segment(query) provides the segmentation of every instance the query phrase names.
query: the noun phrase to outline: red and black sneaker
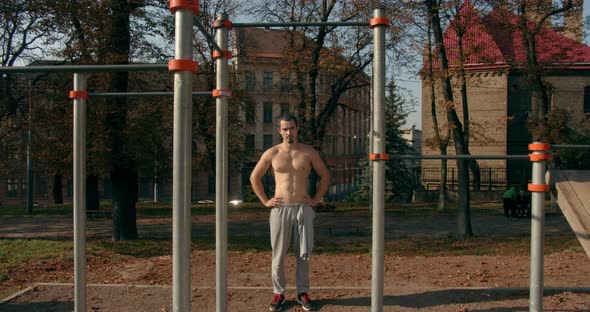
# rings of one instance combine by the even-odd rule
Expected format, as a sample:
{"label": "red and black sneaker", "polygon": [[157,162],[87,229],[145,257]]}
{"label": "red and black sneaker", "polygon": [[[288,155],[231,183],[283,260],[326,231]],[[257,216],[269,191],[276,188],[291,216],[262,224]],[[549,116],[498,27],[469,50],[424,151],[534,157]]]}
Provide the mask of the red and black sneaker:
{"label": "red and black sneaker", "polygon": [[271,303],[269,307],[270,311],[281,311],[283,307],[285,302],[285,298],[283,294],[275,294]]}
{"label": "red and black sneaker", "polygon": [[302,294],[298,294],[297,301],[302,307],[305,311],[311,311],[312,309],[312,303],[307,294],[308,293],[300,293]]}

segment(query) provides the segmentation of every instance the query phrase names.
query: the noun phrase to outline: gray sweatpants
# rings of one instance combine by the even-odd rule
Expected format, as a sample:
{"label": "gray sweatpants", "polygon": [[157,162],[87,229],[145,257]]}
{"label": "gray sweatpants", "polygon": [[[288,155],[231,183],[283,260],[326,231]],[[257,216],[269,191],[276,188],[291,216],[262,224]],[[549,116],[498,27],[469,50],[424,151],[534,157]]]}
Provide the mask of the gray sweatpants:
{"label": "gray sweatpants", "polygon": [[[313,207],[299,204],[284,204],[279,207],[271,209],[269,220],[272,252],[272,267],[271,271],[272,275],[273,289],[275,294],[281,294],[285,293],[286,285],[284,262],[292,238],[296,260],[296,285],[298,293],[309,292],[309,260],[305,260],[301,257],[300,248],[300,237],[298,227],[297,214],[300,206],[307,211],[304,212],[313,214]],[[313,232],[313,224],[308,224],[311,228]]]}

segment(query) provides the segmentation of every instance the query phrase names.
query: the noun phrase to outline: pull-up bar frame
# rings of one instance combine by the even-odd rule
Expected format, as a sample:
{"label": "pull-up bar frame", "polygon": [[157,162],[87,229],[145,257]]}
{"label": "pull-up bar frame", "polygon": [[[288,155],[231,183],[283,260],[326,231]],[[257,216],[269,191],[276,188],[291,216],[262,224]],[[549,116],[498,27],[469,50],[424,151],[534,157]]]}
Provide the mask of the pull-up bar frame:
{"label": "pull-up bar frame", "polygon": [[[174,69],[174,119],[173,186],[173,311],[190,311],[190,278],[191,188],[192,94],[190,89],[192,84],[192,31],[195,7],[176,7],[171,11],[176,15],[175,52]],[[74,72],[74,90],[70,93],[75,105],[74,136],[74,172],[75,197],[74,204],[75,218],[74,222],[75,240],[75,311],[86,311],[86,282],[85,189],[86,121],[85,117],[86,101],[89,96],[102,97],[127,96],[157,96],[170,95],[166,92],[155,92],[140,94],[136,92],[116,93],[87,93],[85,72],[139,71],[172,69],[171,64],[131,64],[127,65],[85,65],[35,66],[0,69],[1,73],[26,72]],[[232,26],[223,13],[217,17],[217,41],[211,43],[220,57],[216,59],[217,71],[217,88],[210,94],[216,98],[217,111],[216,186],[216,230],[217,266],[216,273],[217,293],[217,312],[227,311],[227,275],[226,271],[227,241],[227,97],[231,96],[227,63],[229,57],[227,32]],[[383,111],[385,96],[385,30],[389,22],[383,18],[384,10],[380,8],[374,11],[375,23],[357,22],[283,23],[237,23],[233,27],[282,27],[305,26],[371,26],[374,31],[375,78],[374,90],[376,111]],[[383,219],[384,193],[373,195],[374,207],[373,280],[372,311],[382,311],[383,301]],[[380,121],[372,123],[377,126],[372,132],[376,147],[382,149],[384,140],[383,120],[372,111],[372,116]],[[373,175],[383,180],[384,166],[378,166]],[[195,95],[209,95],[206,91]],[[209,35],[206,40],[212,40]]]}

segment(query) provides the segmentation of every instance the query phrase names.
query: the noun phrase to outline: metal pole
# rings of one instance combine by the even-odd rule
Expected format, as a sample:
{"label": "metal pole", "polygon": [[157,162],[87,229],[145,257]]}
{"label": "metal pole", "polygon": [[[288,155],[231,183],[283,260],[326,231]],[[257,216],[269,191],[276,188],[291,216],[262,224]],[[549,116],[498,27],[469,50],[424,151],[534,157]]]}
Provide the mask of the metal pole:
{"label": "metal pole", "polygon": [[[384,282],[383,278],[384,270],[384,205],[385,183],[384,175],[385,171],[385,161],[375,161],[373,165],[373,210],[372,223],[373,227],[372,236],[372,285],[371,308],[371,312],[379,312],[383,310],[383,292]],[[372,138],[373,142],[373,153],[380,154],[385,154],[385,127],[384,123],[385,89],[385,25],[378,25],[373,28],[374,32],[374,78],[373,82],[374,98],[373,110],[372,114],[373,120]],[[380,8],[374,9],[374,19],[384,18],[384,10]]]}
{"label": "metal pole", "polygon": [[[216,99],[216,312],[227,312],[227,233],[228,175],[228,147],[227,138],[228,116],[228,97],[219,95]],[[216,39],[218,44],[222,51],[221,56],[216,59],[216,86],[217,90],[225,90],[229,89],[228,59],[224,56],[223,52],[228,50],[228,29],[224,27],[218,27],[216,30]],[[227,20],[228,15],[223,13],[217,15],[217,20],[219,25],[223,25],[222,21]]]}
{"label": "metal pole", "polygon": [[[137,97],[156,96],[170,96],[174,95],[174,92],[164,91],[158,91],[154,92],[93,92],[89,93],[89,97],[128,97],[133,96]],[[194,96],[211,96],[211,91],[196,91],[191,93]]]}
{"label": "metal pole", "polygon": [[[545,214],[545,192],[532,190],[531,187],[545,185],[546,160],[532,161],[532,185],[529,185],[529,190],[532,191],[531,198],[531,241],[530,286],[530,303],[529,310],[532,312],[538,312],[543,311],[543,291],[544,251],[544,236]],[[533,150],[533,155],[538,154],[547,154],[546,150]],[[533,145],[541,143],[534,142]]]}
{"label": "metal pole", "polygon": [[[173,311],[191,311],[191,268],[190,264],[191,256],[191,184],[192,120],[192,72],[188,70],[180,70],[174,72],[174,116],[173,159]],[[193,10],[179,9],[175,13],[175,59],[192,60],[193,16]]]}
{"label": "metal pole", "polygon": [[[78,97],[73,99],[74,110],[73,115],[73,125],[74,129],[73,146],[73,164],[74,194],[73,203],[74,225],[74,281],[75,287],[74,291],[76,312],[87,312],[86,303],[86,234],[86,99],[82,97]],[[75,73],[73,79],[73,87],[74,91],[86,91],[87,77],[83,74]]]}
{"label": "metal pole", "polygon": [[0,66],[0,73],[22,73],[45,72],[47,73],[52,72],[73,72],[77,73],[90,72],[117,72],[140,71],[152,71],[165,70],[168,68],[166,64],[135,64],[115,65],[109,64],[111,65],[53,65],[31,66]]}
{"label": "metal pole", "polygon": [[271,27],[280,27],[285,28],[297,26],[307,27],[324,26],[330,26],[334,27],[339,26],[350,26],[365,27],[371,25],[367,22],[350,21],[352,22],[256,22],[236,23],[232,23],[232,27],[237,28],[260,27],[270,28]]}

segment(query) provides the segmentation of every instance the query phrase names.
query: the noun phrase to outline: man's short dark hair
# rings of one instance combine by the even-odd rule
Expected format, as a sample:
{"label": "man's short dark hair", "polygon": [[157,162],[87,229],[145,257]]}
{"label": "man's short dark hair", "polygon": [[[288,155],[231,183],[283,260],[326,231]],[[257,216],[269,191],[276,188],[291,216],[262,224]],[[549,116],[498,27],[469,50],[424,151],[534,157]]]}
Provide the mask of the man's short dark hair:
{"label": "man's short dark hair", "polygon": [[298,121],[296,117],[293,115],[291,114],[287,114],[280,117],[277,122],[277,127],[280,128],[280,122],[283,121],[293,121],[298,128]]}

